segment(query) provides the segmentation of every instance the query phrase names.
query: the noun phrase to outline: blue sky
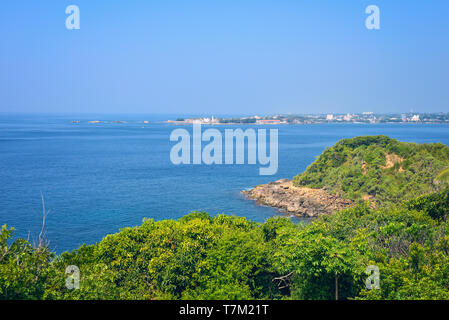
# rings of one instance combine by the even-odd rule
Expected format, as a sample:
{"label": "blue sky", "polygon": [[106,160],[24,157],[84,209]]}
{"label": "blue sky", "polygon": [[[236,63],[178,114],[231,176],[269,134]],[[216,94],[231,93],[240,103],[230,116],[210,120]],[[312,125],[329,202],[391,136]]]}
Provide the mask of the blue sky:
{"label": "blue sky", "polygon": [[[261,114],[285,113],[374,112],[406,112],[412,109],[421,112],[449,112],[449,1],[372,0],[368,1],[302,0],[226,0],[95,1],[90,0],[49,1],[17,0],[2,3],[0,10],[0,112],[142,113]],[[65,8],[72,4],[80,6],[81,30],[66,30],[65,25]],[[365,8],[372,3],[380,8],[381,29],[374,31],[365,28]]]}

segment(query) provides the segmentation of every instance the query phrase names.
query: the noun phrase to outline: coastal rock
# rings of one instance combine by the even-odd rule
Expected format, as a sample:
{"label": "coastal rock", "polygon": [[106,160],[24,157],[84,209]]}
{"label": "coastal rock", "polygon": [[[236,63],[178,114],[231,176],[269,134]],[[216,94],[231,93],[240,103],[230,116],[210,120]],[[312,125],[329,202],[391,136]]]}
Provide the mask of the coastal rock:
{"label": "coastal rock", "polygon": [[256,200],[258,204],[271,206],[302,217],[316,217],[323,214],[328,215],[336,211],[349,207],[353,205],[353,201],[339,197],[338,195],[330,194],[324,189],[313,189],[305,187],[300,187],[293,185],[292,181],[287,179],[282,179],[277,181],[257,186],[249,191],[241,191],[250,199]]}

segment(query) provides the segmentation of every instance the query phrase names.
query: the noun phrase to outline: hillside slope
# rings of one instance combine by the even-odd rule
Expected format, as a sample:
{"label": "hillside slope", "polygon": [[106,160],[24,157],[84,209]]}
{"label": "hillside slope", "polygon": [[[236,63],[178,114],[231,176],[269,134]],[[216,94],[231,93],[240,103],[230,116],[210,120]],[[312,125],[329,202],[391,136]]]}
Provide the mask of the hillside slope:
{"label": "hillside slope", "polygon": [[366,136],[340,140],[337,144],[325,150],[305,171],[294,178],[294,184],[298,186],[304,186],[312,188],[325,188],[331,193],[337,194],[342,197],[356,201],[369,201],[374,204],[381,205],[408,199],[428,193],[440,190],[447,185],[447,180],[435,178],[449,168],[449,147],[441,143],[421,144],[401,142],[382,135],[377,136]]}

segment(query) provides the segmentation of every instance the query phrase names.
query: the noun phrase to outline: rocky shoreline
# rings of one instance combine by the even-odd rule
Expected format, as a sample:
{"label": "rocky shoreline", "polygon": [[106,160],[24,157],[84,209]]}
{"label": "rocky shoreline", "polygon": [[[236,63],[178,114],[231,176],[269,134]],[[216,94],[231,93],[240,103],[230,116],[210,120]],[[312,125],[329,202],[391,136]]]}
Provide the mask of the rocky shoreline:
{"label": "rocky shoreline", "polygon": [[313,189],[305,187],[300,187],[293,185],[292,181],[288,179],[282,179],[277,181],[257,186],[249,191],[241,191],[248,199],[256,200],[258,204],[271,206],[300,217],[317,217],[321,215],[329,215],[336,211],[352,206],[355,203],[351,200],[342,198],[336,195],[330,193],[324,189]]}

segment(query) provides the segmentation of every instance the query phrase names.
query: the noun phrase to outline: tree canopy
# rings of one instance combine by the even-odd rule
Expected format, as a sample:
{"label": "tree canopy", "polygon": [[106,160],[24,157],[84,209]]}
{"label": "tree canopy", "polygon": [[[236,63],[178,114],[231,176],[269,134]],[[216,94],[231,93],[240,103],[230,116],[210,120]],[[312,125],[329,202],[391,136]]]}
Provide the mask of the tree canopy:
{"label": "tree canopy", "polygon": [[[123,229],[118,233],[107,236],[96,245],[82,246],[72,252],[66,252],[58,256],[45,247],[34,247],[21,238],[11,242],[12,230],[3,225],[0,237],[0,298],[5,299],[336,299],[449,299],[449,225],[447,221],[449,188],[442,191],[401,203],[392,207],[373,208],[364,204],[316,219],[311,224],[296,224],[283,217],[270,218],[264,223],[256,223],[241,217],[222,215],[211,216],[203,212],[194,212],[178,220],[145,220],[141,226]],[[369,290],[365,287],[366,269],[370,265],[378,266],[380,273],[380,288]],[[80,271],[80,289],[66,288],[66,267],[76,265]]]}

